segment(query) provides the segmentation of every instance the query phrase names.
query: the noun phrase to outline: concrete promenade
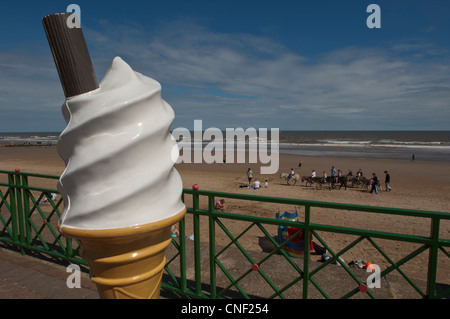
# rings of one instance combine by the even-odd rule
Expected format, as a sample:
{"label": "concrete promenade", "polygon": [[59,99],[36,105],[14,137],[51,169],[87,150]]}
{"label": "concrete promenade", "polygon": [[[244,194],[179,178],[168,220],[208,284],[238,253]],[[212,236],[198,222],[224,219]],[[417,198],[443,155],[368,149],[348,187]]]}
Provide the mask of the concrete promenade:
{"label": "concrete promenade", "polygon": [[[70,275],[65,265],[59,264],[53,260],[42,255],[38,258],[33,256],[23,255],[0,242],[0,299],[99,299],[95,285],[90,281],[87,269],[81,272],[81,288],[68,288],[67,279]],[[404,279],[397,275],[388,275],[389,284],[387,285],[387,278],[382,284],[382,288],[376,290],[376,297],[382,299],[417,299],[421,296],[409,286],[405,285]],[[342,267],[330,265],[329,269],[321,274],[320,279],[332,279],[344,283],[348,280],[351,285],[348,274],[343,274]],[[238,265],[239,251],[231,249],[222,257],[222,263],[230,266],[230,272],[235,270],[233,263]],[[265,289],[253,275],[247,284],[248,291],[253,291],[252,296],[264,295],[260,289]],[[277,268],[278,262],[275,258],[273,266],[268,265],[266,271],[274,274],[274,276],[281,277],[286,274],[286,270]],[[325,288],[331,297],[335,291],[337,296],[342,295],[342,286],[329,284]],[[226,287],[229,283],[217,271],[217,287]],[[208,267],[209,261],[203,255],[201,261],[204,266],[205,271],[202,278],[208,278]],[[161,299],[181,298],[169,292],[162,292]],[[194,274],[193,269],[187,268],[188,280],[192,281]],[[192,245],[187,245],[186,256],[193,256]],[[357,294],[356,299],[368,299],[366,294]],[[422,281],[415,282],[424,290],[426,283]],[[322,298],[311,291],[311,298]],[[366,276],[365,271],[361,270],[361,276]],[[243,298],[237,295],[230,298]],[[442,289],[448,289],[446,285]]]}
{"label": "concrete promenade", "polygon": [[81,272],[81,288],[68,288],[66,282],[71,273],[66,272],[66,267],[43,259],[25,255],[23,256],[18,252],[7,249],[0,246],[0,299],[99,299],[95,285],[90,280],[88,274]]}

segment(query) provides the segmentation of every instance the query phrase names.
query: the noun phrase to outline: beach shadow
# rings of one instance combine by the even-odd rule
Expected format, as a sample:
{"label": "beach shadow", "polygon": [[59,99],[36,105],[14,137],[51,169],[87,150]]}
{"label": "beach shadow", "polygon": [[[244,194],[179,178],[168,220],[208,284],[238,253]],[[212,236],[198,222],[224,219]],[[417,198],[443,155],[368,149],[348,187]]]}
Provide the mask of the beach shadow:
{"label": "beach shadow", "polygon": [[300,186],[300,184],[296,185],[298,184],[295,185],[293,184],[279,183],[276,185],[285,186],[290,186],[291,187],[296,186]]}
{"label": "beach shadow", "polygon": [[[263,252],[270,253],[275,249],[275,247],[272,243],[267,236],[260,236],[262,237],[258,237],[258,243],[261,248]],[[278,241],[278,235],[277,237],[276,235],[272,237],[277,243]]]}
{"label": "beach shadow", "polygon": [[[66,267],[73,263],[66,260],[61,257],[55,257],[48,255],[44,252],[42,253],[38,251],[25,248],[24,247],[23,251],[25,255],[31,257],[39,259],[43,261],[55,264],[61,266]],[[22,251],[16,245],[4,242],[0,242],[0,248],[6,249],[15,252],[22,254]],[[78,263],[81,272],[88,274],[90,274],[89,267]]]}
{"label": "beach shadow", "polygon": [[[450,285],[440,283],[436,283],[436,294],[440,294],[440,293],[445,291],[449,289],[450,287]],[[446,299],[450,299],[450,295],[445,296],[447,297],[443,297]]]}

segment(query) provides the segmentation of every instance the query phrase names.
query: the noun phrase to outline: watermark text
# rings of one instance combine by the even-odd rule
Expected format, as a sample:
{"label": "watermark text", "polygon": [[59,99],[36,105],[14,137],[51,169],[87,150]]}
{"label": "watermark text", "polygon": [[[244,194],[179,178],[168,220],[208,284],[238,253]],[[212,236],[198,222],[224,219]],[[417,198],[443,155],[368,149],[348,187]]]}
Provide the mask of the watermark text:
{"label": "watermark text", "polygon": [[[211,128],[203,129],[201,120],[195,120],[193,133],[186,128],[177,128],[172,131],[172,135],[177,142],[177,148],[172,150],[172,161],[175,163],[205,163],[209,164],[216,163],[247,163],[252,164],[259,163],[267,166],[260,166],[261,174],[273,174],[277,172],[279,167],[279,128],[270,128],[270,136],[267,128],[260,128],[257,130],[254,128],[227,128],[224,132],[216,128]],[[248,156],[248,162],[245,160]]]}

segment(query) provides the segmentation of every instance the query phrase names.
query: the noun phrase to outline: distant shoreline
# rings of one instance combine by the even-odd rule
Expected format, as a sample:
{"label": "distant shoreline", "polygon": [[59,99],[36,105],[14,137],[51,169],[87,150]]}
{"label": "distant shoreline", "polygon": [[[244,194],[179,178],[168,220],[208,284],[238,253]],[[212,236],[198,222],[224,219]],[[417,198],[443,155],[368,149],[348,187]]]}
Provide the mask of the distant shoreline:
{"label": "distant shoreline", "polygon": [[51,143],[45,144],[40,143],[34,144],[21,143],[19,144],[4,144],[0,143],[0,147],[56,147],[56,144]]}
{"label": "distant shoreline", "polygon": [[[450,131],[304,131],[282,130],[279,135],[275,148],[281,154],[290,154],[296,156],[341,157],[346,158],[410,160],[414,154],[417,160],[429,162],[450,162]],[[17,147],[41,146],[55,147],[59,140],[60,132],[26,132],[22,133],[0,133],[0,146]],[[256,137],[250,131],[248,135],[244,134],[245,141],[241,135],[240,140],[234,140],[235,149],[248,151],[252,148],[261,146],[261,143],[267,144],[269,153],[271,136],[264,137],[260,136]],[[191,132],[190,139],[178,141],[179,147],[194,150],[198,150],[208,145],[213,141],[217,144],[216,136],[207,138],[202,133],[198,135]],[[220,138],[226,139],[226,133]],[[226,144],[223,144],[225,150]]]}

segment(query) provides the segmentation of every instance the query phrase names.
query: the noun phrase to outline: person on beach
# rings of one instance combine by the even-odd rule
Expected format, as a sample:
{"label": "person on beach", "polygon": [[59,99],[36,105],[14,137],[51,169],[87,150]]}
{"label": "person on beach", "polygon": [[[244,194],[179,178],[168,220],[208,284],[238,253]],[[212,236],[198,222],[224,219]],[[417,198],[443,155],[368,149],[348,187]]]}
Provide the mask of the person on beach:
{"label": "person on beach", "polygon": [[47,196],[44,196],[44,199],[38,204],[49,204],[49,202],[48,198],[50,198],[53,202],[56,201],[57,197],[57,194],[53,193],[47,193]]}
{"label": "person on beach", "polygon": [[385,185],[386,191],[391,191],[390,182],[390,173],[389,175],[388,171],[384,171],[385,175],[386,173],[385,178]]}
{"label": "person on beach", "polygon": [[264,188],[268,188],[269,186],[267,178],[265,181]]}
{"label": "person on beach", "polygon": [[363,173],[361,169],[359,169],[356,175],[357,175],[357,178],[360,179],[363,175]]}
{"label": "person on beach", "polygon": [[326,183],[327,179],[327,175],[325,171],[323,171],[323,183]]}
{"label": "person on beach", "polygon": [[249,184],[250,184],[253,178],[253,173],[251,169],[249,168],[248,167],[247,175]]}
{"label": "person on beach", "polygon": [[412,156],[411,161],[414,162],[415,160],[415,154],[412,154]]}
{"label": "person on beach", "polygon": [[288,177],[289,181],[294,175],[294,171],[292,167],[290,173]]}
{"label": "person on beach", "polygon": [[336,170],[334,166],[332,166],[331,172],[331,176],[335,183],[336,181],[337,183],[337,174]]}
{"label": "person on beach", "polygon": [[372,173],[373,177],[371,181],[371,185],[372,187],[370,193],[373,193],[374,190],[376,194],[378,194],[378,190],[377,187],[378,183],[378,179],[375,173]]}
{"label": "person on beach", "polygon": [[349,171],[347,175],[348,176],[353,176],[353,173],[351,169],[349,169]]}
{"label": "person on beach", "polygon": [[224,199],[221,199],[215,203],[215,210],[219,210],[223,212],[225,207],[224,202],[225,202]]}
{"label": "person on beach", "polygon": [[314,169],[313,168],[311,177],[314,178],[316,177],[316,173]]}
{"label": "person on beach", "polygon": [[174,224],[175,225],[172,225],[171,229],[171,233],[172,237],[178,237],[179,235],[179,231],[178,226]]}
{"label": "person on beach", "polygon": [[298,164],[298,168],[301,168],[302,164],[302,160],[300,160]]}
{"label": "person on beach", "polygon": [[253,187],[254,189],[258,189],[261,188],[261,185],[257,178],[255,178],[255,181]]}

